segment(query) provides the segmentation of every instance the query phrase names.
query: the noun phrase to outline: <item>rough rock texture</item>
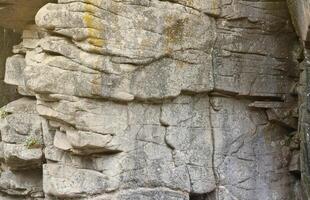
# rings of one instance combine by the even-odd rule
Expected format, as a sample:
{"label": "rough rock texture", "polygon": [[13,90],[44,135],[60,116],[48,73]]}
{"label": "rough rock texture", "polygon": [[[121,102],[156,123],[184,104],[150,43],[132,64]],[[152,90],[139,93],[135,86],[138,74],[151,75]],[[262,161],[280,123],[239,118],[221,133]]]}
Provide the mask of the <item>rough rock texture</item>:
{"label": "rough rock texture", "polygon": [[110,0],[58,0],[58,3],[48,3],[36,13],[35,23],[24,28],[21,43],[14,48],[14,55],[7,59],[5,82],[17,86],[19,91],[24,97],[7,105],[1,112],[1,157],[0,198],[5,199],[53,199],[133,200],[303,200],[300,162],[300,134],[298,130],[298,103],[303,99],[296,94],[302,87],[299,65],[302,45],[298,42],[298,36],[304,41],[303,30],[295,32],[291,22],[287,2],[283,0],[275,1],[177,0],[173,1],[143,0],[114,1]]}
{"label": "rough rock texture", "polygon": [[292,21],[295,27],[296,32],[300,39],[303,43],[308,42],[310,41],[310,37],[308,27],[309,29],[310,23],[310,11],[309,13],[310,8],[310,4],[309,0],[297,1],[291,0],[287,0],[288,6],[291,13],[292,19]]}
{"label": "rough rock texture", "polygon": [[299,128],[298,133],[300,136],[300,146],[301,152],[300,163],[300,167],[302,184],[303,198],[308,200],[310,197],[310,150],[309,152],[310,142],[309,138],[310,136],[309,124],[310,116],[310,109],[309,92],[310,87],[309,76],[310,78],[309,69],[310,56],[309,51],[310,48],[309,43],[310,39],[309,36],[310,14],[310,0],[300,1],[301,2],[288,1],[293,23],[301,41],[302,46],[299,58],[300,62],[299,66],[300,70],[300,78],[297,90],[299,98]]}

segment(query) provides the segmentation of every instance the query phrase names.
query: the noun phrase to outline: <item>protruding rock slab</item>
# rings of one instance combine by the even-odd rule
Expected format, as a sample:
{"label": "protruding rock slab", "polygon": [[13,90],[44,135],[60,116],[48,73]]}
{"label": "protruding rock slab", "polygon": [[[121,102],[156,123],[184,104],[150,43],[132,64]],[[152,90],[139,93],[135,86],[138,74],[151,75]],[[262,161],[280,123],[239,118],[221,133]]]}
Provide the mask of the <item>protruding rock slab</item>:
{"label": "protruding rock slab", "polygon": [[287,0],[288,5],[291,15],[293,24],[294,24],[297,34],[303,42],[304,41],[310,41],[309,29],[310,23],[310,1],[308,0],[297,1],[295,0]]}
{"label": "protruding rock slab", "polygon": [[95,171],[83,169],[79,169],[71,167],[61,165],[53,164],[45,164],[43,167],[43,172],[44,192],[48,195],[57,196],[65,198],[86,197],[89,195],[99,194],[104,192],[108,192],[114,189],[115,186],[109,185],[109,178],[103,174]]}
{"label": "protruding rock slab", "polygon": [[44,195],[42,189],[42,175],[40,172],[31,170],[27,170],[27,171],[16,172],[10,171],[5,171],[1,173],[0,180],[0,191],[6,194],[7,194],[19,197],[25,199],[32,197],[33,199],[37,197],[43,197]]}
{"label": "protruding rock slab", "polygon": [[3,151],[4,162],[10,169],[15,170],[22,170],[34,168],[40,168],[42,164],[43,152],[42,153],[43,143],[42,133],[43,134],[42,124],[46,121],[36,113],[36,102],[34,99],[26,98],[22,98],[13,102],[12,102],[5,107],[2,112],[6,113],[7,116],[0,120],[1,126],[1,135]]}
{"label": "protruding rock slab", "polygon": [[[287,144],[287,130],[280,126],[284,123],[294,129],[290,121],[285,121],[285,113],[280,113],[284,118],[278,119],[264,111],[276,108],[248,107],[254,101],[287,101],[288,92],[297,78],[296,61],[291,51],[296,41],[296,36],[289,21],[288,9],[285,1],[242,1],[196,0],[186,1],[130,0],[126,1],[100,0],[60,0],[56,4],[47,4],[36,15],[37,26],[28,27],[23,33],[23,42],[14,49],[15,55],[8,60],[7,82],[18,85],[21,93],[35,97],[37,101],[36,109],[41,116],[49,121],[39,125],[43,136],[44,153],[43,182],[46,199],[155,200],[186,200],[198,198],[209,199],[214,193],[220,199],[275,199],[291,200],[289,193],[293,193],[293,182],[299,181],[289,173],[290,150]],[[2,146],[5,151],[8,142],[20,145],[24,137],[21,133],[37,129],[36,120],[21,120],[21,126],[9,125],[9,131],[3,134]],[[8,122],[16,116],[26,116],[10,108],[12,114],[7,117]],[[5,152],[1,152],[0,157],[5,166]],[[29,108],[16,103],[20,110]],[[20,159],[22,155],[16,153]]]}

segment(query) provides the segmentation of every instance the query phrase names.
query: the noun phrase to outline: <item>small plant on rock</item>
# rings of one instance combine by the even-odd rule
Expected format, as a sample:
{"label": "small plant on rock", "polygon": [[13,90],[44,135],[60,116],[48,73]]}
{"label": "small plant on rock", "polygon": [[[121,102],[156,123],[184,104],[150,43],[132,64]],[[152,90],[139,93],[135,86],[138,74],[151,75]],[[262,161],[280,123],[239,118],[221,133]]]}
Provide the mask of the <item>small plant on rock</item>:
{"label": "small plant on rock", "polygon": [[25,145],[28,149],[39,148],[41,147],[41,143],[40,143],[39,139],[34,136],[30,136],[26,139],[25,144]]}
{"label": "small plant on rock", "polygon": [[1,108],[0,109],[0,119],[4,119],[7,115],[8,117],[8,113],[4,110],[4,107],[3,107]]}

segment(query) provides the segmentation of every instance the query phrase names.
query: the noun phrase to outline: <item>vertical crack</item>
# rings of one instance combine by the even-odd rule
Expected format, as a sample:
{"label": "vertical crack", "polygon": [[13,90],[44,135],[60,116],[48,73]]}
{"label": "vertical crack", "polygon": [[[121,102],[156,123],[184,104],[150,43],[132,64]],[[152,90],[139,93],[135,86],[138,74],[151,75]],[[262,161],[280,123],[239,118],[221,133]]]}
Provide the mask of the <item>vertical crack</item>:
{"label": "vertical crack", "polygon": [[209,122],[211,134],[212,148],[212,165],[212,169],[214,177],[215,183],[215,199],[218,199],[218,192],[217,192],[219,185],[219,178],[217,172],[217,170],[215,164],[215,136],[214,129],[212,121],[212,113],[213,105],[211,101],[211,99],[212,97],[208,95],[209,99]]}

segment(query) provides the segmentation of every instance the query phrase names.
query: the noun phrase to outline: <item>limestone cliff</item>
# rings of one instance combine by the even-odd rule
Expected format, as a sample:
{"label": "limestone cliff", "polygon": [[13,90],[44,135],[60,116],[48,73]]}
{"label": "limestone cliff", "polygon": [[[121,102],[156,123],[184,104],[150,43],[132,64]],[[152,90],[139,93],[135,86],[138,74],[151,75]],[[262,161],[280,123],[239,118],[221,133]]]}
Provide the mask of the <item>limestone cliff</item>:
{"label": "limestone cliff", "polygon": [[[51,3],[36,0],[26,17],[10,17],[0,10],[4,17],[0,24],[6,27],[22,30],[22,42],[13,48],[14,55],[6,60],[5,82],[16,86],[23,97],[10,103],[1,109],[1,151],[0,199],[96,200],[307,200],[309,169],[307,107],[307,58],[308,5],[306,0],[300,2],[280,0],[267,1],[263,0],[172,0],[60,0]],[[5,8],[25,7],[21,1],[7,1],[3,4]],[[13,19],[9,25],[5,19]],[[31,18],[33,11],[36,19]]]}

